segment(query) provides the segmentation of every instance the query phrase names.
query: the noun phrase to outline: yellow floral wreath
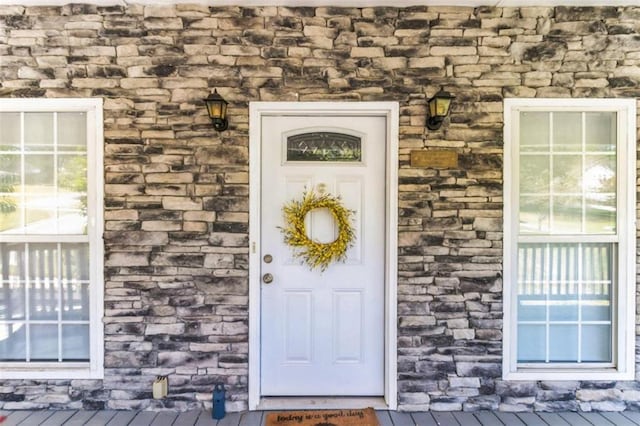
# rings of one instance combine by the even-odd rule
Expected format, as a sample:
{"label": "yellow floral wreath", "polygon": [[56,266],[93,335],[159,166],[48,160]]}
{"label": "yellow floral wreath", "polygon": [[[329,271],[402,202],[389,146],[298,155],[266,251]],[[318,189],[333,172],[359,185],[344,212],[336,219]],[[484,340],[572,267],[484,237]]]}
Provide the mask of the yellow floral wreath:
{"label": "yellow floral wreath", "polygon": [[[323,271],[334,261],[345,261],[347,249],[352,246],[355,236],[351,223],[351,218],[353,211],[346,209],[341,203],[339,198],[328,194],[317,195],[312,190],[303,194],[302,200],[293,200],[283,206],[286,226],[282,228],[285,243],[295,248],[294,256],[300,258],[309,265],[310,269],[319,268]],[[321,243],[313,240],[306,235],[305,218],[310,211],[321,208],[325,208],[329,210],[336,221],[338,226],[338,234],[336,239],[329,243]]]}

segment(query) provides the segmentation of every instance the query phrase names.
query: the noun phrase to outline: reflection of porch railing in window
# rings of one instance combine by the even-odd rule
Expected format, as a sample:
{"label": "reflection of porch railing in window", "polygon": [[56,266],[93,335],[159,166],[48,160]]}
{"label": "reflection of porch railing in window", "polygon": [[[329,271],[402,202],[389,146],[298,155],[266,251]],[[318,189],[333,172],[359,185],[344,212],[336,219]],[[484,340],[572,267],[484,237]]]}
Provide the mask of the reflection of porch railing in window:
{"label": "reflection of porch railing in window", "polygon": [[28,360],[49,361],[88,360],[89,288],[89,273],[88,244],[40,243],[0,244],[1,275],[0,294],[0,360],[9,361],[23,361]]}
{"label": "reflection of porch railing in window", "polygon": [[609,243],[555,243],[551,244],[521,244],[518,251],[518,295],[577,295],[579,292],[584,295],[603,295],[609,297],[611,289],[612,275],[612,256],[613,246]]}
{"label": "reflection of porch railing in window", "polygon": [[2,244],[0,252],[1,267],[2,277],[0,305],[0,320],[24,319],[24,310],[24,279],[25,275],[24,248],[22,244]]}
{"label": "reflection of porch railing in window", "polygon": [[56,248],[52,247],[36,247],[30,246],[29,251],[29,268],[31,280],[29,284],[30,306],[31,319],[57,319],[59,283],[56,272],[57,266],[57,257]]}
{"label": "reflection of porch railing in window", "polygon": [[614,243],[520,243],[518,247],[518,303],[517,307],[518,329],[518,362],[526,364],[553,363],[610,363],[611,359],[613,313],[612,305],[615,247]]}

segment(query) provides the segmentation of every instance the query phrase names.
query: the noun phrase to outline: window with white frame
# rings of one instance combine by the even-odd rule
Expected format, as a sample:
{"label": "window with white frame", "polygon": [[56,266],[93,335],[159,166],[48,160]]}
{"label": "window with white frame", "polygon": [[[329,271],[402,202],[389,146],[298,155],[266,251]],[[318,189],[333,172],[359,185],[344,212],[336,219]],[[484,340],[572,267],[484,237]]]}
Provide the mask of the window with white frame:
{"label": "window with white frame", "polygon": [[102,374],[103,355],[102,306],[103,301],[102,190],[102,101],[98,99],[0,99],[0,378],[100,378]]}
{"label": "window with white frame", "polygon": [[504,336],[503,378],[508,379],[632,379],[634,370],[635,294],[635,211],[636,105],[633,99],[506,99],[505,103],[504,228]]}

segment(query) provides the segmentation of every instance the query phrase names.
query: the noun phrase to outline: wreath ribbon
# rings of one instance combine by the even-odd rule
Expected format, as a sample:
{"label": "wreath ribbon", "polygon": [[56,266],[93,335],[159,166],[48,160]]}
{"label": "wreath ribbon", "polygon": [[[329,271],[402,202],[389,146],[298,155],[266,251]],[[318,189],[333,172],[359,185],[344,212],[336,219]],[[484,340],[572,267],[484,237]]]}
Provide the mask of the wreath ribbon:
{"label": "wreath ribbon", "polygon": [[[304,192],[301,200],[293,200],[282,206],[286,224],[282,229],[285,243],[294,248],[294,256],[300,258],[312,269],[319,268],[323,272],[333,261],[344,261],[346,257],[346,252],[353,244],[355,237],[355,233],[351,224],[353,212],[344,207],[339,197],[328,194],[317,194],[312,191]],[[313,210],[324,208],[329,210],[338,225],[338,235],[334,241],[327,243],[318,242],[308,237],[305,224],[305,216]]]}

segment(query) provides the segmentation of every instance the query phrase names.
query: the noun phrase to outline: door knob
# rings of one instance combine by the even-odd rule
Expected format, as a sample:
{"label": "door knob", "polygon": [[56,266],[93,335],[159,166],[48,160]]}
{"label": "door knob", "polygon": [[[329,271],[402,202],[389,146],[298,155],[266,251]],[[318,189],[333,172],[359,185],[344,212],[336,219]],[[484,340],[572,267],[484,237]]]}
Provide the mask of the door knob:
{"label": "door knob", "polygon": [[268,284],[272,282],[273,280],[273,275],[269,273],[267,273],[263,275],[262,279],[265,284]]}

